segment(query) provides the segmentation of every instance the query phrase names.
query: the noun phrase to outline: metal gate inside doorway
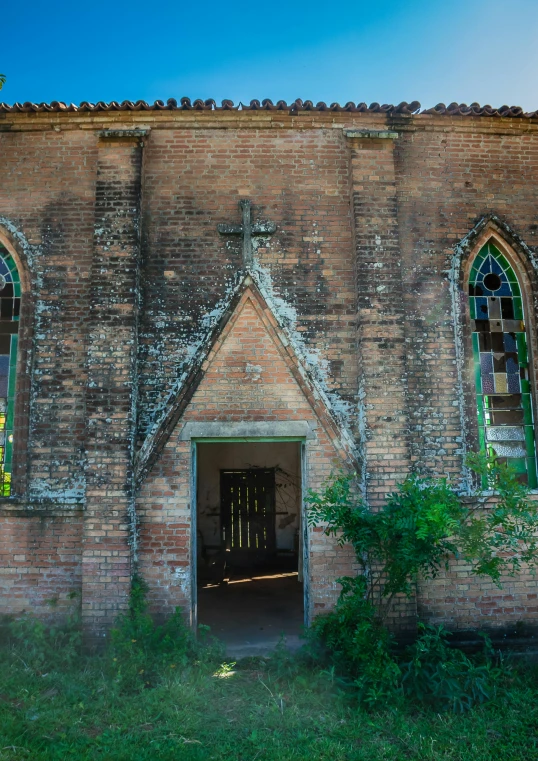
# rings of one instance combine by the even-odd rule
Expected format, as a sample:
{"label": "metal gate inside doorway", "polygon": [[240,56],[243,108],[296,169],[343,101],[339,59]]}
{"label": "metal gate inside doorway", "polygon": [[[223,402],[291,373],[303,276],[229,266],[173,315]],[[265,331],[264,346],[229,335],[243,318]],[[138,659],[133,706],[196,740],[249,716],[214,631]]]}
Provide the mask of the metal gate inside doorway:
{"label": "metal gate inside doorway", "polygon": [[275,470],[259,468],[244,470],[221,470],[220,478],[221,500],[221,525],[223,546],[226,550],[226,564],[234,567],[258,566],[270,561],[276,553],[275,510]]}

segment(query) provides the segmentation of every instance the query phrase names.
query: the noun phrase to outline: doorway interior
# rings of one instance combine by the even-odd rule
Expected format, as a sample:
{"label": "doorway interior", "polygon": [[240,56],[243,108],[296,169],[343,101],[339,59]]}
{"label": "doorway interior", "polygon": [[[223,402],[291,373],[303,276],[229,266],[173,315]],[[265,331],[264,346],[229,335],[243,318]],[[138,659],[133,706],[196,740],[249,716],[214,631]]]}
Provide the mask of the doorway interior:
{"label": "doorway interior", "polygon": [[199,624],[208,625],[212,633],[224,642],[230,655],[260,655],[275,647],[283,636],[289,647],[298,646],[304,621],[304,592],[301,441],[214,441],[196,443],[196,491],[197,495],[196,528],[197,619]]}

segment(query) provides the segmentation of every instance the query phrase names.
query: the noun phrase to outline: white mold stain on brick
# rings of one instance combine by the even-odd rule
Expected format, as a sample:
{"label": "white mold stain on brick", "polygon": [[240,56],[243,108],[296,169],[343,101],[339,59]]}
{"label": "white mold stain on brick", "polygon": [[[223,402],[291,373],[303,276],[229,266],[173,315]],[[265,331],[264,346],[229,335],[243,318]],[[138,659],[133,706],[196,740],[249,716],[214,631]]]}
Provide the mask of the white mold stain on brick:
{"label": "white mold stain on brick", "polygon": [[351,430],[354,412],[353,407],[348,401],[342,399],[335,391],[330,388],[329,369],[329,362],[321,356],[319,350],[307,345],[303,337],[297,329],[298,317],[296,308],[279,294],[274,286],[270,271],[261,265],[255,255],[250,274],[276,319],[279,326],[288,339],[300,363],[299,368],[303,373],[306,368],[305,380],[311,383],[333,418],[338,422],[344,445],[349,452],[353,454],[353,458],[357,460],[358,454]]}
{"label": "white mold stain on brick", "polygon": [[209,350],[212,333],[245,283],[245,278],[250,277],[259,290],[272,312],[281,330],[292,347],[300,363],[299,368],[305,379],[325,405],[329,413],[338,425],[343,446],[354,460],[358,459],[357,448],[350,430],[352,423],[353,407],[330,388],[328,373],[329,364],[316,349],[309,347],[297,329],[298,317],[296,308],[279,294],[273,283],[269,270],[260,264],[256,255],[257,249],[268,245],[268,240],[259,235],[254,242],[254,257],[252,265],[245,271],[236,272],[226,280],[225,294],[211,311],[203,315],[198,329],[187,345],[182,346],[184,353],[182,357],[180,375],[167,397],[158,408],[152,425],[137,456],[138,462],[143,462],[151,450],[158,432],[181,391],[186,380],[191,375],[193,363],[200,367]]}
{"label": "white mold stain on brick", "polygon": [[472,481],[471,474],[465,463],[468,451],[465,433],[468,424],[466,412],[463,375],[465,364],[465,356],[463,330],[462,302],[460,284],[460,276],[462,259],[466,252],[465,239],[455,246],[450,268],[447,272],[450,290],[453,322],[457,376],[456,387],[457,399],[460,421],[460,429],[462,433],[460,452],[462,465],[460,489],[465,493],[471,493],[472,487]]}
{"label": "white mold stain on brick", "polygon": [[[54,340],[56,336],[42,326],[45,320],[53,315],[60,315],[61,309],[60,305],[50,300],[44,300],[41,296],[43,285],[42,265],[38,264],[44,258],[47,241],[46,235],[40,244],[31,244],[21,230],[9,219],[0,214],[0,229],[4,229],[15,245],[15,249],[24,257],[31,279],[31,283],[35,293],[33,322],[34,334],[34,350],[27,353],[28,363],[25,370],[31,377],[29,408],[30,414],[30,432],[35,433],[38,408],[39,386],[41,379],[48,372],[41,369],[33,359],[39,347],[39,341],[45,339]],[[84,461],[82,457],[74,462],[78,472],[70,478],[62,477],[54,478],[52,474],[59,471],[65,463],[54,458],[46,465],[51,477],[45,478],[31,478],[28,487],[28,498],[26,506],[30,509],[44,505],[80,505],[84,500],[85,486]],[[31,446],[46,448],[48,443],[35,437]]]}

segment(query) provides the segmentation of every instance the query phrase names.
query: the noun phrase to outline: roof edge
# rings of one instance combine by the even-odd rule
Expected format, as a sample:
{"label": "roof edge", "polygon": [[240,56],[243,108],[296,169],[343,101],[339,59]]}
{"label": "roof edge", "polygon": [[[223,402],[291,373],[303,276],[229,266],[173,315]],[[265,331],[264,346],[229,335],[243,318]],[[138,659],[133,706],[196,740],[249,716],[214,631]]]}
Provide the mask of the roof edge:
{"label": "roof edge", "polygon": [[247,104],[240,102],[236,105],[232,100],[222,100],[219,106],[214,99],[196,99],[192,101],[187,96],[178,100],[171,98],[166,101],[156,99],[152,104],[143,100],[133,101],[100,101],[95,103],[84,101],[77,105],[54,100],[49,103],[17,102],[13,104],[0,103],[0,113],[85,113],[108,112],[173,111],[276,111],[291,113],[314,111],[319,112],[384,114],[390,116],[412,116],[420,114],[456,116],[473,116],[519,118],[538,118],[538,111],[525,112],[522,107],[504,105],[497,108],[487,105],[482,106],[475,102],[470,105],[454,102],[447,105],[440,103],[431,108],[421,110],[421,104],[417,101],[408,102],[402,101],[399,105],[372,103],[368,105],[363,102],[357,103],[350,101],[342,105],[336,102],[329,104],[321,101],[315,104],[310,100],[297,99],[290,103],[279,99],[275,104],[271,99],[252,100]]}

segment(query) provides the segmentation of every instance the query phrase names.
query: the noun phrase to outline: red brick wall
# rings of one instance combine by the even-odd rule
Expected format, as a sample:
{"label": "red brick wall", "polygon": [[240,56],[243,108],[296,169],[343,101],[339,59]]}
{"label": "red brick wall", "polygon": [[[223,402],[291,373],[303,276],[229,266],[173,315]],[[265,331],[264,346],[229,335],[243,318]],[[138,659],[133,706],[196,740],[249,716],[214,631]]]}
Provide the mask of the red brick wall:
{"label": "red brick wall", "polygon": [[91,267],[95,196],[96,135],[78,130],[59,133],[49,128],[45,131],[0,131],[0,235],[19,263],[23,292],[15,432],[14,492],[22,498],[16,503],[0,499],[0,612],[5,613],[33,612],[45,617],[62,618],[80,605],[82,518],[81,509],[84,498],[84,468],[86,328],[89,308],[89,273]]}
{"label": "red brick wall", "polygon": [[86,391],[87,428],[85,442],[86,468],[86,495],[83,549],[82,617],[88,635],[101,637],[127,605],[130,586],[134,517],[132,464],[136,419],[133,392],[136,373],[139,259],[140,255],[140,217],[142,142],[139,136],[101,132],[98,152],[93,257],[91,276],[91,306],[88,322],[89,337],[87,359],[88,381]]}
{"label": "red brick wall", "polygon": [[418,614],[421,619],[433,624],[444,624],[447,628],[466,630],[513,626],[518,622],[536,627],[538,619],[538,586],[535,574],[525,571],[515,577],[503,577],[501,587],[486,578],[479,578],[471,573],[467,564],[452,560],[449,572],[419,585],[418,606]]}
{"label": "red brick wall", "polygon": [[94,220],[97,138],[95,133],[79,131],[56,132],[49,127],[46,131],[0,131],[0,217],[8,221],[16,233],[10,235],[17,256],[27,271],[25,300],[32,303],[31,317],[35,344],[21,373],[32,376],[32,398],[29,407],[31,432],[25,465],[28,473],[28,487],[31,499],[57,502],[82,500],[84,496],[83,456],[85,421],[85,369],[87,324],[89,309],[89,276],[92,259],[92,240]]}
{"label": "red brick wall", "polygon": [[[534,124],[521,125],[514,120],[504,120],[500,123],[467,122],[461,117],[454,120],[449,131],[440,131],[435,120],[432,125],[425,119],[423,128],[404,133],[396,143],[398,215],[404,284],[409,382],[410,437],[413,461],[426,471],[461,474],[461,426],[456,371],[451,297],[447,275],[456,244],[465,237],[483,215],[498,214],[533,250],[538,245],[535,209],[538,202],[538,135]],[[464,374],[465,392],[474,397],[472,379],[467,366]],[[472,407],[467,428],[477,425]],[[531,324],[534,333],[537,319],[534,313]]]}
{"label": "red brick wall", "polygon": [[362,439],[363,471],[368,502],[375,508],[394,487],[405,478],[410,466],[408,445],[407,378],[405,335],[405,313],[403,297],[401,259],[399,243],[393,138],[356,138],[350,134],[349,139],[351,176],[351,201],[353,210],[358,304],[358,331],[357,356],[364,417],[360,435]]}
{"label": "red brick wall", "polygon": [[80,510],[59,510],[32,516],[17,509],[4,509],[0,514],[0,614],[32,613],[47,618],[63,618],[79,608],[81,587],[81,538],[82,518]]}
{"label": "red brick wall", "polygon": [[[501,125],[467,124],[459,118],[447,133],[426,128],[406,133],[396,142],[398,216],[404,287],[408,380],[409,437],[412,461],[421,471],[461,478],[464,450],[476,448],[476,407],[468,319],[463,319],[462,334],[465,353],[460,369],[463,389],[458,386],[452,303],[448,275],[453,265],[454,248],[484,216],[496,215],[517,234],[514,240],[507,229],[493,224],[488,229],[512,245],[513,258],[520,261],[528,294],[530,339],[534,346],[534,386],[536,390],[536,306],[537,280],[527,254],[518,244],[517,235],[535,252],[537,227],[531,211],[538,201],[538,136],[508,120]],[[520,621],[538,625],[537,579],[526,572],[515,578],[505,578],[501,589],[488,580],[470,576],[468,567],[454,560],[449,573],[420,584],[417,603],[419,616],[452,628],[502,627]],[[487,228],[463,248],[459,271],[454,271],[463,317],[467,309],[465,272],[469,267],[469,260],[487,238]]]}
{"label": "red brick wall", "polygon": [[[378,502],[411,465],[425,472],[462,476],[463,447],[472,445],[475,425],[471,380],[465,360],[458,373],[449,273],[455,246],[483,216],[495,214],[525,273],[533,311],[537,292],[536,274],[529,257],[538,250],[538,122],[534,119],[420,115],[415,117],[337,112],[139,112],[0,114],[0,228],[11,241],[27,275],[28,331],[20,379],[17,481],[25,510],[9,512],[10,532],[17,522],[18,546],[2,569],[2,579],[19,576],[18,589],[28,600],[78,582],[78,564],[32,575],[23,572],[31,528],[48,520],[50,557],[60,557],[65,527],[82,530],[79,516],[71,525],[64,511],[87,507],[86,541],[89,610],[108,623],[124,604],[128,586],[133,437],[150,449],[156,425],[176,394],[182,394],[194,358],[215,327],[242,276],[240,239],[218,235],[217,223],[239,223],[238,199],[251,198],[254,219],[275,221],[278,231],[256,252],[256,275],[301,360],[319,384],[340,425],[353,433],[373,502]],[[315,423],[318,439],[308,458],[312,485],[329,471],[334,455],[321,399],[308,399],[292,366],[284,384],[267,371],[263,395],[238,369],[251,349],[241,344],[221,367],[227,348],[214,349],[207,373],[140,491],[141,561],[152,587],[155,607],[163,611],[188,597],[190,448],[178,438],[186,420],[287,420],[301,415]],[[533,580],[508,581],[501,596],[514,595],[514,605],[498,605],[490,617],[492,590],[467,581],[467,571],[456,567],[451,576],[420,588],[418,611],[453,626],[486,620],[501,624],[524,618],[535,620]],[[312,580],[316,605],[329,605],[335,594],[334,578],[349,566],[349,557],[334,551],[312,534]],[[150,128],[141,160],[129,152],[104,160],[97,133],[104,128],[133,129]],[[388,129],[399,133],[396,140],[345,138],[346,129]],[[99,204],[111,210],[100,249]],[[8,587],[0,587],[4,608],[20,609]],[[141,186],[140,219],[133,172],[135,163]],[[120,206],[127,225],[114,227],[113,216]],[[140,301],[139,288],[137,236],[141,236]],[[536,313],[530,315],[531,334],[536,335]],[[463,249],[462,269],[473,249]],[[504,222],[522,239],[514,241]]]}

